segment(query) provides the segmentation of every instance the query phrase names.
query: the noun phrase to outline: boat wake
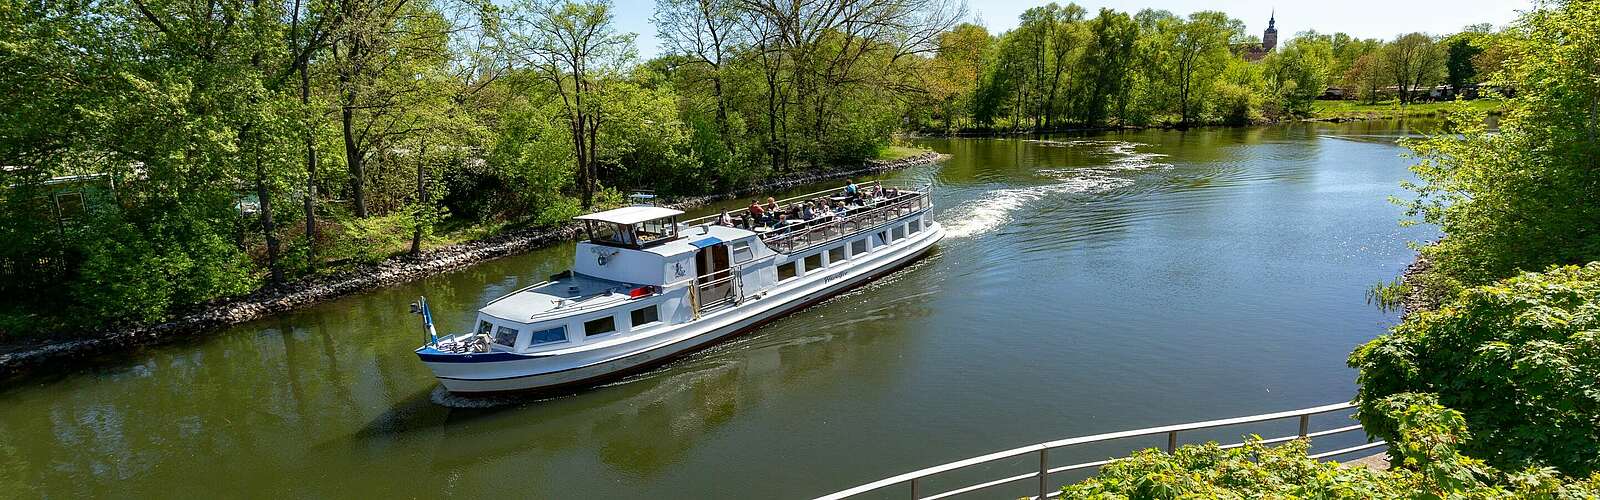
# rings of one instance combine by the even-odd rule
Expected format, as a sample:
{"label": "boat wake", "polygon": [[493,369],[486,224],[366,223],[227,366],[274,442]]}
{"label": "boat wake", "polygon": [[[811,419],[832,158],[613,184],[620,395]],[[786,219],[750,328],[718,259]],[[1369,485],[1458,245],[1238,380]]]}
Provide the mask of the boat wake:
{"label": "boat wake", "polygon": [[952,208],[949,214],[940,216],[949,237],[960,238],[978,235],[996,228],[1010,221],[1011,214],[1038,200],[1064,194],[1099,193],[1133,185],[1134,180],[1126,175],[1130,172],[1171,167],[1159,161],[1167,155],[1136,151],[1145,144],[1124,141],[1102,140],[1051,141],[1038,140],[1032,142],[1041,146],[1083,148],[1090,149],[1090,153],[1107,157],[1107,162],[1097,166],[1038,170],[1037,174],[1054,179],[1054,183],[1027,187],[1000,189],[986,193],[980,198]]}

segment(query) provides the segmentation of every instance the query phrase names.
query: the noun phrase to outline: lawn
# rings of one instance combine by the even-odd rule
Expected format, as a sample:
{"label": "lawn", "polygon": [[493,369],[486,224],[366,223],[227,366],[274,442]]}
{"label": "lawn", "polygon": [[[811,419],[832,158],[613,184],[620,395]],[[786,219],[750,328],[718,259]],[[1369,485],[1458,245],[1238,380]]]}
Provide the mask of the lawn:
{"label": "lawn", "polygon": [[[1320,100],[1315,102],[1313,109],[1313,118],[1319,119],[1336,118],[1387,118],[1443,116],[1445,112],[1457,106],[1458,102],[1438,102],[1416,103],[1402,106],[1395,100],[1369,104],[1358,101],[1328,101]],[[1498,112],[1503,106],[1504,102],[1496,99],[1479,99],[1461,102],[1472,109],[1492,113]]]}
{"label": "lawn", "polygon": [[879,149],[875,157],[876,160],[885,161],[894,161],[930,152],[931,150],[913,147],[892,145]]}

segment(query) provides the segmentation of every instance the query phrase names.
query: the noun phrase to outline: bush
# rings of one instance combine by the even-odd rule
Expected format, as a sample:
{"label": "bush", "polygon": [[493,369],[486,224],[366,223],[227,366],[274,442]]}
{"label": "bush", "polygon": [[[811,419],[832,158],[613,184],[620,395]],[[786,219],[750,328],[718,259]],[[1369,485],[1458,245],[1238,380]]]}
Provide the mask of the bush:
{"label": "bush", "polygon": [[1340,467],[1337,463],[1316,461],[1307,455],[1308,441],[1299,439],[1277,447],[1263,446],[1257,437],[1241,448],[1223,449],[1215,443],[1180,447],[1173,455],[1150,448],[1106,465],[1091,479],[1064,487],[1062,498],[1089,499],[1164,499],[1187,498],[1249,499],[1262,498],[1383,499],[1418,498],[1593,498],[1600,493],[1600,478],[1572,482],[1547,469],[1533,469],[1506,475],[1475,459],[1461,455],[1456,446],[1467,439],[1466,426],[1461,414],[1443,407],[1430,395],[1404,394],[1384,401],[1381,407],[1399,427],[1401,435],[1396,447],[1404,456],[1388,471],[1374,471],[1364,467]]}
{"label": "bush", "polygon": [[1583,266],[1557,267],[1466,290],[1436,311],[1417,311],[1386,334],[1356,349],[1348,363],[1360,370],[1358,395],[1363,423],[1372,434],[1393,440],[1400,432],[1399,423],[1385,416],[1381,401],[1392,395],[1410,392],[1436,393],[1442,404],[1461,411],[1478,435],[1463,446],[1464,451],[1502,469],[1549,465],[1569,474],[1586,475],[1600,468],[1600,382],[1600,266],[1600,261]]}

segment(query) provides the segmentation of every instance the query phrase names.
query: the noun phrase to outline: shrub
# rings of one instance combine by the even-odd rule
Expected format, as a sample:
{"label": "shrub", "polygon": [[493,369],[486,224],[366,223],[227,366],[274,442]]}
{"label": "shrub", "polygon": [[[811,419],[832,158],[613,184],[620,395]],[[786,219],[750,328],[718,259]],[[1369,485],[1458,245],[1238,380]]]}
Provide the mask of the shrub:
{"label": "shrub", "polygon": [[1436,393],[1442,404],[1461,411],[1478,435],[1462,446],[1465,452],[1498,467],[1517,469],[1530,466],[1552,466],[1567,474],[1586,475],[1600,468],[1600,386],[1600,261],[1583,266],[1557,267],[1466,290],[1438,310],[1416,312],[1386,334],[1356,349],[1348,363],[1359,370],[1361,419],[1369,432],[1392,440],[1400,433],[1399,426],[1381,407],[1386,396],[1410,392]]}
{"label": "shrub", "polygon": [[1239,448],[1223,449],[1215,443],[1185,446],[1170,455],[1150,448],[1104,466],[1096,476],[1063,488],[1063,498],[1086,499],[1202,499],[1309,498],[1332,499],[1491,498],[1591,499],[1600,493],[1600,477],[1573,482],[1548,469],[1533,469],[1507,475],[1458,452],[1457,445],[1467,440],[1465,421],[1459,413],[1439,405],[1432,395],[1404,394],[1384,400],[1380,406],[1398,426],[1401,437],[1396,443],[1404,458],[1387,471],[1376,471],[1363,467],[1342,467],[1332,462],[1321,462],[1307,456],[1308,440],[1296,440],[1274,448],[1262,445],[1257,438]]}

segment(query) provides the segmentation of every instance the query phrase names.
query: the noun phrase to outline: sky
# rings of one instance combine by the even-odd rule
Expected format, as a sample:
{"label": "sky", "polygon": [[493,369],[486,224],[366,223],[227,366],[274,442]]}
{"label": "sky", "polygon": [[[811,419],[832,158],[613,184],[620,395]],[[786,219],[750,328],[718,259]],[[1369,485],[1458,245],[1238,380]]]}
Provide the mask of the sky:
{"label": "sky", "polygon": [[[1245,22],[1249,31],[1258,36],[1266,27],[1268,19],[1276,9],[1280,39],[1286,40],[1296,33],[1310,29],[1328,33],[1343,32],[1365,38],[1392,38],[1398,34],[1418,31],[1437,35],[1454,33],[1471,24],[1490,23],[1498,27],[1513,21],[1521,10],[1531,9],[1533,0],[1326,0],[1319,1],[1253,0],[1211,1],[1178,0],[1078,0],[1091,17],[1103,6],[1130,13],[1147,8],[1165,9],[1182,15],[1199,10],[1219,10]],[[649,22],[654,10],[654,0],[613,0],[618,30],[638,34],[637,43],[641,59],[653,58],[659,51],[655,27]],[[1019,15],[1028,8],[1046,4],[1047,0],[968,0],[969,20],[980,22],[996,34],[1015,27]]]}

